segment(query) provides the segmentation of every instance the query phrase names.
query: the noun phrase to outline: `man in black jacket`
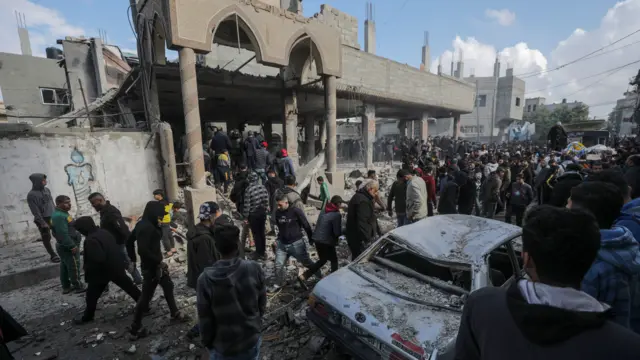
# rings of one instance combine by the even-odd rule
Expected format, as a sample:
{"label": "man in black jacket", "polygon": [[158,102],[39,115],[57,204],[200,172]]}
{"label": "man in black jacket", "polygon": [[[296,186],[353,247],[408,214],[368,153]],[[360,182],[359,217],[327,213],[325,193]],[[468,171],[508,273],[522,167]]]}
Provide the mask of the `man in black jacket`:
{"label": "man in black jacket", "polygon": [[406,199],[407,185],[404,177],[408,175],[408,171],[402,169],[397,172],[397,180],[393,183],[388,195],[387,206],[389,216],[393,216],[393,209],[392,205],[395,199],[395,209],[397,220],[397,226],[400,227],[409,223],[406,213]]}
{"label": "man in black jacket", "polygon": [[173,292],[174,285],[170,277],[168,267],[163,261],[160,243],[163,235],[160,223],[166,213],[164,203],[157,201],[151,201],[146,204],[141,220],[134,229],[127,243],[127,249],[129,257],[134,264],[136,259],[135,250],[135,244],[137,240],[143,278],[142,293],[135,309],[134,318],[130,331],[133,336],[143,337],[148,333],[142,326],[143,313],[148,310],[150,302],[158,285],[162,287],[164,295],[171,313],[172,321],[179,322],[185,321],[186,317],[181,314],[177,306]]}
{"label": "man in black jacket", "polygon": [[312,240],[315,245],[319,259],[316,263],[301,276],[303,281],[306,280],[321,269],[327,262],[331,262],[331,272],[338,271],[338,262],[336,249],[339,239],[343,232],[342,225],[342,216],[340,212],[340,207],[344,202],[341,197],[336,195],[332,197],[320,214],[317,220],[316,227],[312,236]]}
{"label": "man in black jacket", "polygon": [[373,201],[379,190],[378,182],[370,180],[357,191],[348,203],[347,226],[347,230],[346,234],[349,247],[352,254],[352,260],[358,257],[364,250],[374,239],[376,231],[377,225]]}
{"label": "man in black jacket", "polygon": [[566,206],[571,195],[571,190],[575,187],[582,183],[583,179],[580,166],[576,164],[568,164],[565,172],[557,178],[557,180],[553,186],[549,200],[547,204],[558,207],[564,207]]}
{"label": "man in black jacket", "polygon": [[[281,286],[284,278],[284,268],[290,255],[292,256],[299,262],[308,269],[313,269],[315,265],[309,256],[303,237],[303,231],[305,231],[309,239],[312,239],[312,229],[306,218],[305,213],[300,209],[290,205],[287,196],[279,192],[276,197],[277,210],[274,217],[278,227],[278,236],[276,240],[277,249],[276,252],[276,286]],[[298,279],[303,287],[307,287],[304,282],[305,278],[300,276]]]}
{"label": "man in black jacket", "polygon": [[609,306],[600,302],[586,293],[579,290],[581,282],[597,256],[600,245],[600,233],[595,218],[590,214],[580,210],[542,206],[537,206],[528,214],[522,235],[524,268],[530,279],[518,279],[506,288],[486,287],[471,293],[465,304],[457,339],[455,360],[489,359],[493,360],[530,359],[558,360],[575,359],[585,360],[607,359],[626,360],[637,359],[640,349],[640,336],[612,322],[613,314]]}
{"label": "man in black jacket", "polygon": [[126,242],[131,234],[128,226],[124,220],[119,210],[108,201],[107,202],[101,193],[96,192],[89,195],[88,199],[96,211],[100,212],[100,227],[110,233],[114,238],[117,244],[120,248],[126,262],[126,268],[130,273],[136,285],[142,285],[142,277],[136,266],[131,266],[131,264],[126,253]]}
{"label": "man in black jacket", "polygon": [[86,310],[74,319],[75,324],[82,324],[93,321],[98,300],[110,282],[114,283],[128,294],[136,303],[142,293],[126,274],[125,270],[128,263],[125,255],[110,232],[106,229],[98,228],[91,217],[85,216],[76,219],[73,227],[85,237],[83,259],[85,279],[88,285],[86,296]]}

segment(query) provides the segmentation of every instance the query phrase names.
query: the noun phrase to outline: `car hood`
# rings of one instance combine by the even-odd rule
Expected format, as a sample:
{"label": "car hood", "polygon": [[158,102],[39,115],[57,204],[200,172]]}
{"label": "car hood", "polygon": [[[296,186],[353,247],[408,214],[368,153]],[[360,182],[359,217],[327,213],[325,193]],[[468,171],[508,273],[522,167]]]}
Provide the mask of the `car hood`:
{"label": "car hood", "polygon": [[[423,354],[431,354],[434,348],[441,350],[445,348],[450,349],[457,334],[462,312],[446,308],[451,298],[456,296],[442,293],[438,296],[424,296],[421,300],[434,303],[434,305],[427,305],[405,299],[412,296],[409,293],[402,291],[400,286],[395,286],[371,273],[359,268],[357,264],[353,264],[336,272],[320,281],[313,290],[314,295],[322,300],[363,329],[367,331],[386,344],[398,347],[406,351],[407,342],[410,349],[417,345],[423,350]],[[357,312],[365,315],[365,321],[355,321]],[[395,274],[411,281],[418,281],[396,273]],[[359,273],[364,274],[368,279],[363,278]],[[399,346],[399,342],[406,346]]]}

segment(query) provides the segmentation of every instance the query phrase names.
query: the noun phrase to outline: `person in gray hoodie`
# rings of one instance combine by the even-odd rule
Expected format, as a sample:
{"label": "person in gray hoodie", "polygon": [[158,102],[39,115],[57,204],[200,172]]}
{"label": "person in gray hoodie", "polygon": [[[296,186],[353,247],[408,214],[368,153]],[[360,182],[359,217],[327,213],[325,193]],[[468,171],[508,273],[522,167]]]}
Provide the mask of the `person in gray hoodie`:
{"label": "person in gray hoodie", "polygon": [[406,215],[409,222],[413,223],[425,218],[428,214],[428,208],[427,204],[428,200],[426,185],[423,179],[411,173],[405,174],[404,178],[407,183],[406,204]]}
{"label": "person in gray hoodie", "polygon": [[259,264],[253,261],[243,260],[238,257],[239,229],[235,226],[223,226],[216,229],[215,246],[221,257],[213,266],[207,267],[199,277],[197,283],[197,307],[201,339],[203,345],[210,351],[210,359],[260,359],[262,319],[265,313],[267,300],[264,274]]}
{"label": "person in gray hoodie", "polygon": [[54,202],[50,190],[46,187],[47,183],[47,175],[39,173],[34,173],[28,177],[32,183],[32,187],[27,196],[27,202],[31,212],[34,217],[34,221],[39,230],[43,244],[50,257],[50,260],[55,263],[59,263],[60,259],[54,250],[51,244],[51,239],[50,220],[55,208]]}
{"label": "person in gray hoodie", "polygon": [[612,321],[615,316],[610,306],[600,301],[581,289],[580,282],[599,255],[600,236],[596,219],[587,211],[547,206],[534,207],[527,216],[522,237],[524,269],[529,278],[520,278],[503,287],[486,287],[472,292],[466,300],[455,345],[455,360],[478,360],[482,359],[501,360],[523,359],[534,360],[594,360],[607,359],[626,360],[637,359],[640,352],[640,336]]}

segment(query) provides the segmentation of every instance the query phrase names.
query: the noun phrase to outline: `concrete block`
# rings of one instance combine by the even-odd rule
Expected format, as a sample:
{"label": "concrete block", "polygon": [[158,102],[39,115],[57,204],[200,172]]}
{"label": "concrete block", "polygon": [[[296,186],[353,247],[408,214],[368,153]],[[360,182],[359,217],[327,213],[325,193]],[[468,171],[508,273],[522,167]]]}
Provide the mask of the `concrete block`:
{"label": "concrete block", "polygon": [[32,286],[44,281],[61,276],[60,275],[60,265],[51,263],[46,265],[31,268],[27,270],[0,276],[0,293],[8,292],[17,289]]}
{"label": "concrete block", "polygon": [[189,187],[184,189],[185,204],[188,214],[187,220],[189,229],[192,229],[198,222],[198,217],[200,205],[208,201],[216,201],[216,190],[212,187],[206,187],[202,189],[196,189]]}
{"label": "concrete block", "polygon": [[332,186],[332,189],[336,192],[331,194],[332,196],[337,195],[344,197],[345,181],[345,173],[342,171],[337,171],[335,172],[325,172],[325,177]]}

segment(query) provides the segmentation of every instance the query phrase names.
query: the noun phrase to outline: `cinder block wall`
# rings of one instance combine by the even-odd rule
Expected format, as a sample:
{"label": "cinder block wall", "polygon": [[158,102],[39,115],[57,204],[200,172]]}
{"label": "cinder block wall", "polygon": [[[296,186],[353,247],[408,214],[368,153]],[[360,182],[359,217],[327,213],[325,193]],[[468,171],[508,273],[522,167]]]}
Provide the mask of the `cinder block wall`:
{"label": "cinder block wall", "polygon": [[321,12],[314,15],[314,17],[323,23],[334,28],[338,28],[341,33],[342,44],[348,46],[358,49],[360,49],[360,45],[358,41],[358,27],[359,29],[358,19],[337,9],[325,4],[321,5]]}
{"label": "cinder block wall", "polygon": [[90,193],[97,191],[103,193],[125,216],[140,215],[147,201],[152,200],[152,190],[164,187],[156,141],[149,141],[151,134],[141,132],[122,132],[74,133],[57,131],[53,133],[41,134],[0,133],[0,246],[9,245],[33,241],[39,236],[26,200],[27,195],[32,186],[29,177],[32,173],[46,173],[54,200],[57,195],[68,195],[72,201],[72,216],[96,215],[87,198]]}

